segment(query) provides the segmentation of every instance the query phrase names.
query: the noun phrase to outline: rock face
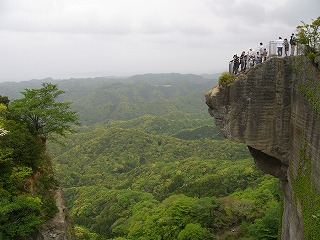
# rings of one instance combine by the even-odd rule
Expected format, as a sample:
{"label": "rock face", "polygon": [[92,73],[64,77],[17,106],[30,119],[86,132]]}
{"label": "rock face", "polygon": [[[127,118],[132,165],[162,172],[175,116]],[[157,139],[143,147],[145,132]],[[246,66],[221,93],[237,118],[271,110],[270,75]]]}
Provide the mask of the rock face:
{"label": "rock face", "polygon": [[56,191],[55,189],[55,199],[58,210],[58,211],[53,218],[44,223],[44,224],[36,235],[33,239],[38,240],[73,240],[75,239],[73,229],[71,222],[72,221],[68,218],[64,199],[62,190],[61,189],[57,189]]}
{"label": "rock face", "polygon": [[320,233],[320,198],[319,194],[320,188],[320,108],[320,72],[307,58],[301,56],[297,57],[272,58],[248,71],[244,74],[240,74],[231,86],[218,86],[208,91],[205,96],[210,115],[214,117],[217,126],[221,129],[221,133],[228,139],[246,144],[257,165],[265,172],[271,174],[280,179],[282,189],[284,197],[284,209],[282,221],[282,232],[281,236],[283,240],[319,239]]}

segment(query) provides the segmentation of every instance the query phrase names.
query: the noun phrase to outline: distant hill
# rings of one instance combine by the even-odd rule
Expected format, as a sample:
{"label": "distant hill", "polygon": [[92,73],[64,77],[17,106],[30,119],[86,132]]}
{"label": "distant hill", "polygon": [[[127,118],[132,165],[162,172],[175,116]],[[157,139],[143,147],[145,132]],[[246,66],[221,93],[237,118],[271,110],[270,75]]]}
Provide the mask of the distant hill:
{"label": "distant hill", "polygon": [[78,112],[83,125],[92,125],[101,122],[105,122],[109,120],[126,120],[133,119],[148,114],[156,116],[160,116],[173,113],[186,113],[191,115],[207,117],[206,110],[206,106],[204,103],[204,95],[207,89],[211,88],[216,82],[198,75],[187,74],[169,73],[167,74],[148,74],[140,75],[124,78],[112,78],[106,77],[75,79],[56,80],[51,78],[14,83],[12,82],[0,83],[0,95],[8,96],[10,100],[21,97],[20,91],[26,88],[39,88],[42,82],[50,82],[59,85],[57,86],[66,93],[62,96],[61,101],[65,101],[74,102],[71,106],[73,110]]}
{"label": "distant hill", "polygon": [[217,80],[221,74],[222,73],[215,73],[211,74],[201,74],[200,76],[204,78],[215,80]]}
{"label": "distant hill", "polygon": [[51,77],[43,79],[33,79],[28,81],[14,82],[4,82],[0,83],[0,95],[4,95],[9,97],[11,99],[15,99],[22,96],[18,93],[26,88],[36,88],[40,87],[42,82],[50,82],[59,85],[59,88],[65,91],[75,91],[99,89],[107,84],[111,84],[138,83],[150,83],[164,85],[173,84],[177,82],[185,82],[202,83],[209,80],[212,81],[212,85],[217,84],[218,74],[207,74],[199,75],[189,74],[169,73],[165,73],[153,74],[149,73],[147,74],[137,75],[125,77],[109,76],[104,77],[84,78],[56,79],[51,78]]}

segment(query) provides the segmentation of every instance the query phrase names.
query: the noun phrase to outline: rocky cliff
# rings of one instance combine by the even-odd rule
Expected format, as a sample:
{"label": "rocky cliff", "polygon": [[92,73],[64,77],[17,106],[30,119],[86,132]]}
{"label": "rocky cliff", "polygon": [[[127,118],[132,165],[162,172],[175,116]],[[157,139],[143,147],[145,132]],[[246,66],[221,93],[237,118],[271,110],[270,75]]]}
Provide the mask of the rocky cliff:
{"label": "rocky cliff", "polygon": [[62,190],[59,188],[55,190],[54,189],[54,193],[55,201],[58,211],[53,218],[45,222],[42,227],[38,231],[33,239],[36,240],[75,240],[74,232],[73,230],[73,226],[70,218],[68,217],[67,210]]}
{"label": "rocky cliff", "polygon": [[261,64],[238,76],[234,83],[228,86],[218,86],[208,91],[205,96],[210,115],[214,117],[216,124],[220,129],[222,134],[228,139],[246,144],[258,167],[267,173],[271,174],[280,179],[281,186],[284,198],[284,207],[281,238],[285,240],[319,239],[320,233],[320,129],[320,72],[307,58],[301,56],[297,57],[272,58]]}

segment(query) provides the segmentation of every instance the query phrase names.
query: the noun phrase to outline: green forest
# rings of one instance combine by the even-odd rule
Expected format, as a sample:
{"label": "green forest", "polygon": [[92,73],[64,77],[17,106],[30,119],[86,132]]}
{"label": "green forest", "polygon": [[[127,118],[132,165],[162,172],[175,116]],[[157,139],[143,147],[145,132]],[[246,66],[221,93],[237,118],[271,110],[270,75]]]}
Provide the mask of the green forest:
{"label": "green forest", "polygon": [[[204,93],[216,84],[217,78],[211,79],[196,75],[172,74],[147,74],[124,78],[102,78],[31,81],[16,83],[0,83],[0,95],[9,98],[2,97],[2,105],[0,129],[9,131],[1,137],[0,168],[0,224],[0,239],[18,239],[33,235],[33,231],[45,220],[44,216],[52,216],[55,211],[45,196],[45,191],[25,189],[19,190],[30,176],[38,170],[39,166],[50,166],[52,161],[55,180],[51,174],[46,175],[52,177],[40,182],[59,184],[63,188],[68,207],[68,211],[73,221],[76,239],[103,239],[123,240],[128,239],[165,240],[241,239],[245,240],[266,239],[278,239],[282,210],[282,200],[278,180],[258,170],[245,145],[224,140],[207,111],[207,107],[204,101]],[[59,103],[67,103],[72,117],[78,116],[71,121],[79,125],[64,125],[66,129],[58,129],[51,134],[40,133],[29,127],[22,120],[20,111],[10,112],[10,109],[18,109],[20,99],[26,96],[20,93],[26,89],[38,89],[44,86],[42,82],[55,84],[63,91],[56,95]],[[14,238],[8,233],[4,223],[10,224],[14,221],[8,217],[9,202],[20,205],[18,210],[35,212],[33,226],[26,226],[24,232]],[[39,138],[47,140],[45,154],[41,150],[41,140],[39,149],[28,149],[39,145],[31,144]],[[21,199],[30,202],[19,204],[14,201]],[[25,220],[20,226],[28,225],[29,221]],[[7,138],[16,144],[8,145]],[[20,158],[18,154],[24,155],[26,159]],[[43,214],[48,207],[48,214]],[[17,154],[12,157],[12,151]],[[3,166],[7,166],[5,172]]]}
{"label": "green forest", "polygon": [[37,234],[38,228],[41,224],[50,219],[56,214],[57,210],[54,197],[54,191],[58,186],[57,182],[53,175],[51,159],[46,150],[46,141],[52,134],[62,136],[67,132],[72,132],[70,124],[77,123],[77,117],[75,112],[69,110],[70,103],[64,102],[57,102],[56,98],[64,92],[58,89],[57,85],[49,83],[43,83],[41,89],[27,89],[20,93],[24,96],[11,102],[7,96],[0,96],[0,239],[6,240],[17,239],[29,239],[33,237],[33,234]]}

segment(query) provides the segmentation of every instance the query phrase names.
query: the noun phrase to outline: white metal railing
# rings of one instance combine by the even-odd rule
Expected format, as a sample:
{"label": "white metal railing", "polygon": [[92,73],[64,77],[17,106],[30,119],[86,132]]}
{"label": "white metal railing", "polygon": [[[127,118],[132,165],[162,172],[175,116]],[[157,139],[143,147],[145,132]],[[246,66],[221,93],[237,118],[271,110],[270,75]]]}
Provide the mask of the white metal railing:
{"label": "white metal railing", "polygon": [[[267,49],[267,58],[278,56],[277,40],[273,40],[275,41],[268,41],[270,42],[262,47],[266,49]],[[301,55],[303,51],[303,50],[302,46],[296,43],[294,51],[294,55]],[[232,74],[233,74],[234,70],[233,72],[234,63],[232,59],[229,63],[229,73]],[[255,54],[260,51],[260,47],[256,47],[258,48],[253,49],[253,53]],[[246,63],[246,68],[244,69],[249,69],[250,67],[248,63],[248,59],[245,59]],[[285,55],[285,50],[283,45],[282,55],[278,57],[284,57]],[[288,55],[292,54],[291,53],[291,46],[289,43],[289,48]],[[239,63],[239,66],[241,66],[241,63]],[[248,53],[248,51],[246,54],[247,57]],[[236,71],[239,72],[239,71],[240,70]],[[255,63],[254,65],[256,65]]]}

